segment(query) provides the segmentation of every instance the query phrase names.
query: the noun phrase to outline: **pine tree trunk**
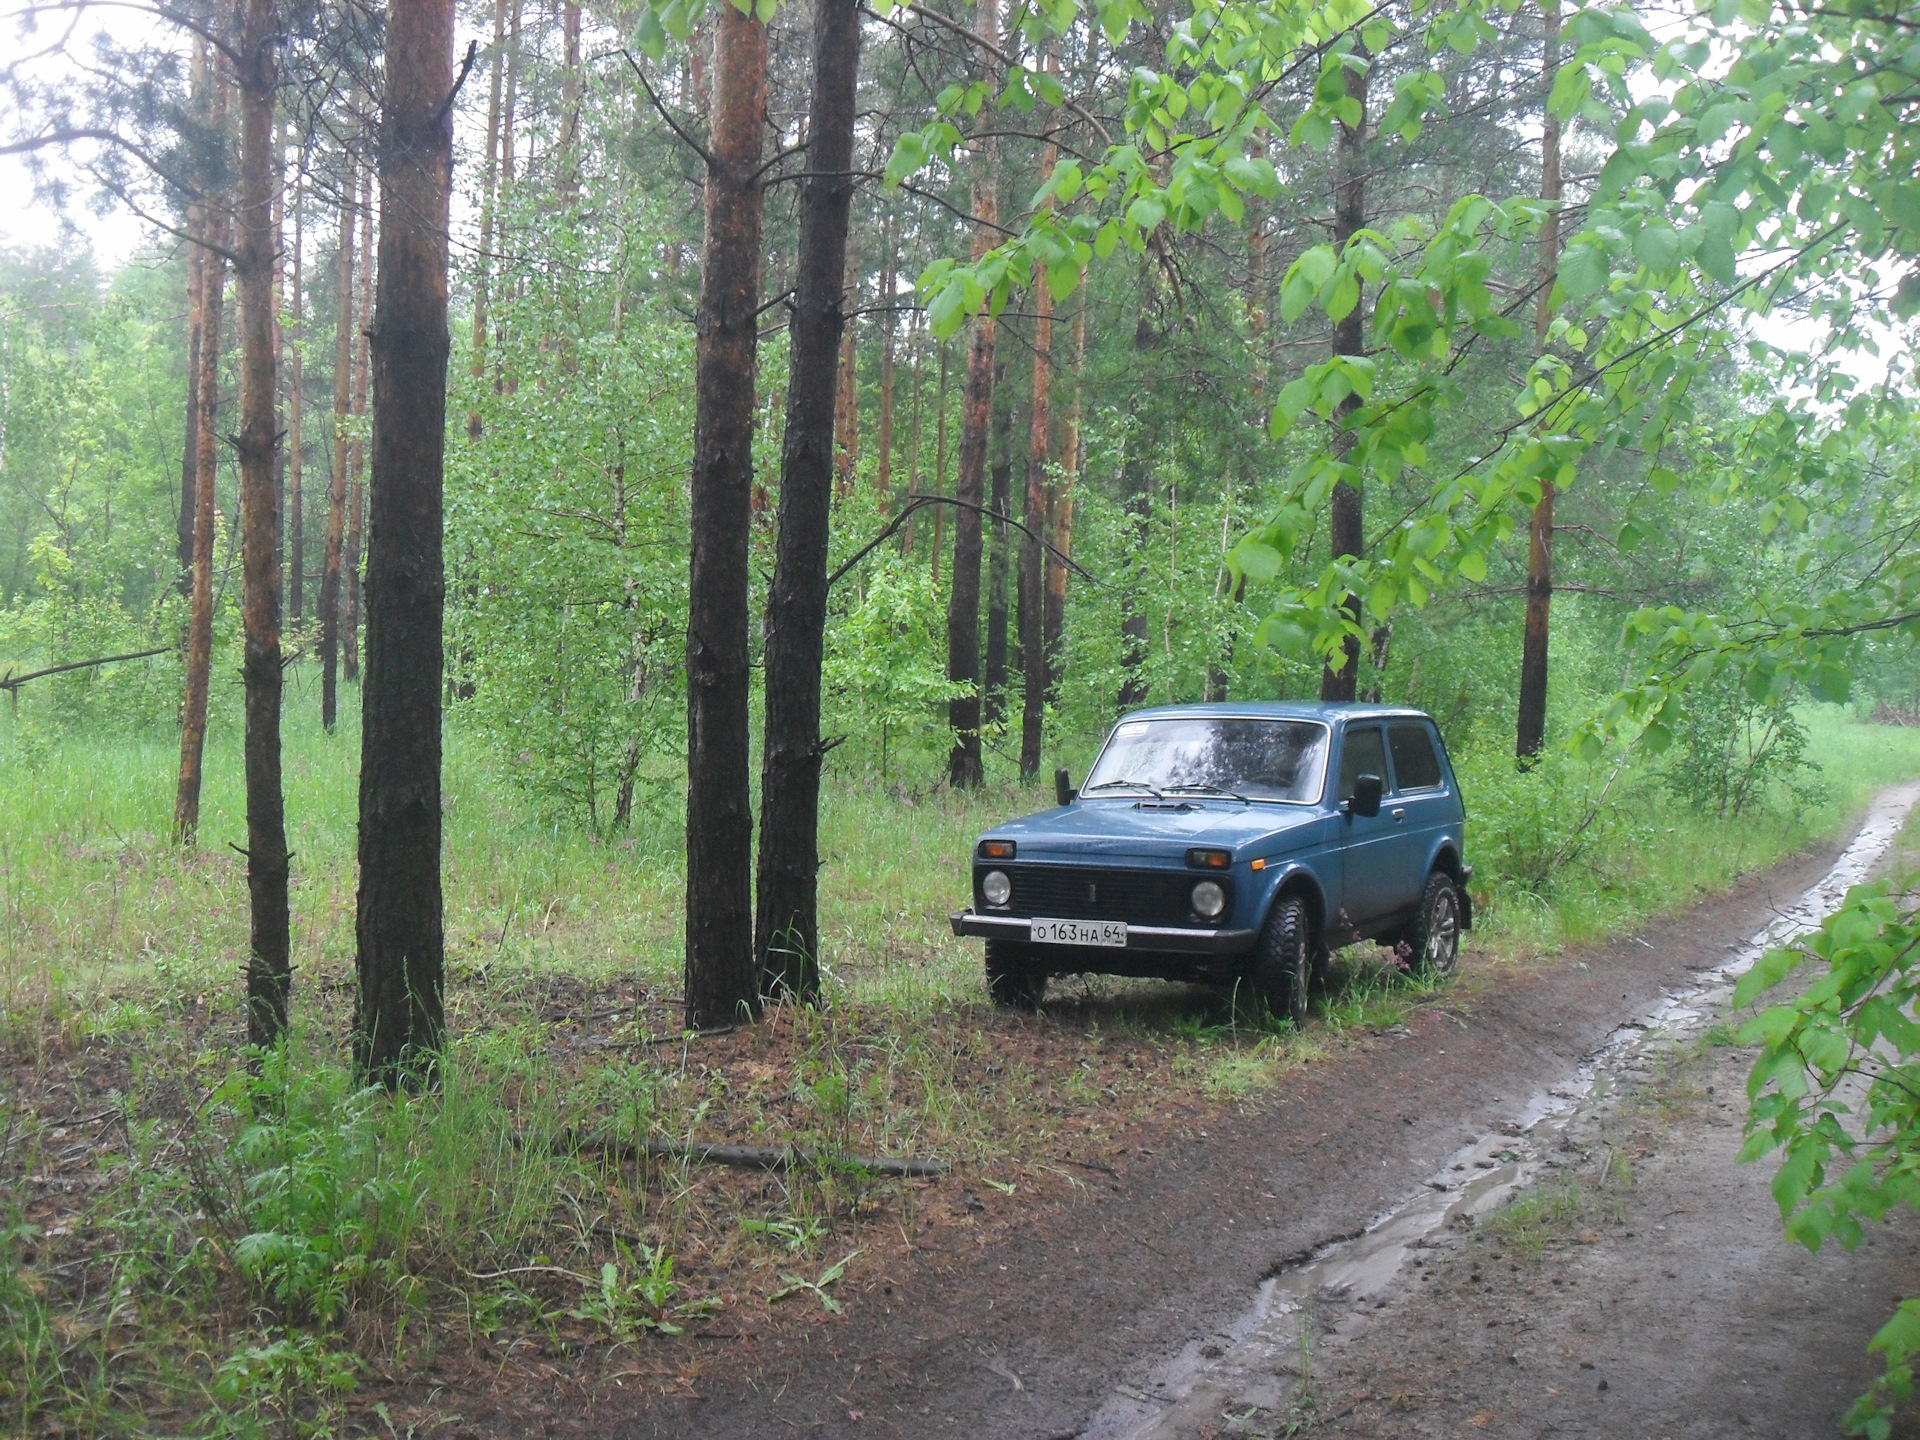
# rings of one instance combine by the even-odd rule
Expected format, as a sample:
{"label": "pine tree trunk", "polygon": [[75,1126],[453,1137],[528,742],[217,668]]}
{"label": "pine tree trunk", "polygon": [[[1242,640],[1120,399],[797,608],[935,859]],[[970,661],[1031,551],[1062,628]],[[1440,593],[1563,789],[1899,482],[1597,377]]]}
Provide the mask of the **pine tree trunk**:
{"label": "pine tree trunk", "polygon": [[[859,455],[859,411],[857,327],[849,320],[843,326],[837,363],[835,440],[835,487],[837,496],[843,500],[853,493]],[[843,315],[859,308],[859,281],[857,256],[850,239],[848,243],[842,306]]]}
{"label": "pine tree trunk", "polygon": [[766,610],[764,740],[755,940],[761,994],[813,1000],[819,991],[817,898],[819,789],[822,760],[820,710],[838,374],[835,359],[844,325],[843,284],[853,185],[852,167],[860,36],[857,0],[815,0],[807,175],[801,194],[775,570]]}
{"label": "pine tree trunk", "polygon": [[285,1033],[290,982],[289,868],[281,769],[280,561],[277,551],[276,456],[277,447],[276,196],[279,167],[274,131],[276,15],[274,0],[246,0],[240,47],[240,193],[235,274],[240,323],[240,421],[238,444],[241,500],[244,744],[251,951],[247,970],[248,1040],[254,1046],[274,1046]]}
{"label": "pine tree trunk", "polygon": [[369,339],[374,301],[375,273],[373,171],[368,169],[362,171],[361,183],[359,252],[364,260],[359,272],[359,300],[354,332],[355,353],[352,410],[354,423],[349,455],[349,481],[342,580],[343,616],[341,629],[343,677],[350,683],[360,683],[360,638],[363,594],[362,563],[366,501],[365,477],[368,398],[371,361]]}
{"label": "pine tree trunk", "polygon": [[[231,229],[227,195],[215,194],[205,207],[204,233],[209,247],[203,252],[201,312],[202,324],[198,361],[191,597],[186,649],[180,759],[175,803],[174,836],[183,846],[196,843],[209,700],[213,622],[213,555],[215,532],[219,371],[226,271]],[[227,84],[220,57],[210,59],[208,122],[214,134],[224,135],[227,129]]]}
{"label": "pine tree trunk", "polygon": [[1076,486],[1078,482],[1081,450],[1082,390],[1086,349],[1085,304],[1076,310],[1072,328],[1073,360],[1073,387],[1063,431],[1058,489],[1050,495],[1050,524],[1057,557],[1050,557],[1047,572],[1047,600],[1045,614],[1045,639],[1048,668],[1048,699],[1056,700],[1063,669],[1064,608],[1069,574],[1066,560],[1071,558]]}
{"label": "pine tree trunk", "polygon": [[304,336],[304,183],[296,178],[292,208],[293,222],[291,265],[291,311],[287,328],[287,361],[290,374],[287,437],[288,494],[287,499],[288,602],[290,618],[297,625],[304,616],[305,543],[303,474],[304,372],[303,342]]}
{"label": "pine tree trunk", "polygon": [[[948,387],[950,367],[950,346],[944,339],[940,344],[940,365],[936,391],[936,458],[933,493],[939,496],[945,496],[948,453]],[[933,538],[931,548],[931,578],[937,588],[940,580],[941,561],[945,540],[946,505],[936,503],[933,507]]]}
{"label": "pine tree trunk", "polygon": [[1024,519],[1027,532],[1022,538],[1019,569],[1020,629],[1023,681],[1020,770],[1023,781],[1031,781],[1040,773],[1048,668],[1045,628],[1045,553],[1041,539],[1047,534],[1050,440],[1051,338],[1051,293],[1044,276],[1034,288],[1035,327],[1028,456],[1026,462]]}
{"label": "pine tree trunk", "polygon": [[466,431],[469,441],[481,438],[485,426],[478,405],[486,369],[490,290],[495,214],[498,200],[503,86],[506,58],[503,51],[506,30],[507,0],[495,0],[485,157],[483,175],[479,246],[476,261],[470,366],[473,399],[467,414]]}
{"label": "pine tree trunk", "polygon": [[[197,478],[199,471],[199,437],[201,430],[198,390],[201,370],[200,358],[205,325],[208,208],[204,202],[196,200],[187,207],[186,226],[188,243],[186,392],[179,509],[176,518],[177,587],[190,606],[194,588],[194,573]],[[209,47],[196,37],[190,56],[189,92],[198,115],[205,118],[212,104]]]}
{"label": "pine tree trunk", "polygon": [[[1137,583],[1130,577],[1122,602],[1122,633],[1121,656],[1125,676],[1115,700],[1121,712],[1145,703],[1149,695],[1145,672],[1148,645],[1148,621]],[[1122,467],[1123,510],[1125,515],[1126,552],[1131,555],[1143,553],[1151,520],[1151,480],[1136,447],[1130,443]]]}
{"label": "pine tree trunk", "polygon": [[444,1032],[444,944],[441,875],[441,725],[444,597],[443,478],[450,340],[448,325],[448,228],[452,167],[453,0],[391,0],[386,33],[386,88],[379,148],[381,223],[373,354],[372,507],[367,588],[367,666],[363,689],[356,932],[358,991],[353,1027],[355,1072],[365,1081],[390,1087],[427,1083],[435,1076]]}
{"label": "pine tree trunk", "polygon": [[344,546],[351,394],[354,248],[353,197],[357,183],[350,167],[341,186],[337,249],[332,468],[322,568],[320,610],[321,629],[320,654],[322,671],[321,704],[323,729],[332,733],[337,717],[337,683],[341,620],[342,551]]}
{"label": "pine tree trunk", "polygon": [[[920,494],[920,460],[923,437],[923,352],[918,316],[909,319],[908,346],[911,357],[910,380],[912,395],[908,462],[907,495]],[[904,523],[901,550],[903,557],[911,558],[914,554],[917,511],[909,509]]]}
{"label": "pine tree trunk", "polygon": [[749,552],[756,360],[763,206],[760,172],[766,105],[767,36],[764,24],[725,4],[715,12],[709,167],[705,187],[705,254],[697,325],[695,441],[691,493],[691,560],[687,641],[688,769],[685,984],[686,1024],[695,1029],[759,1013],[754,955],[749,748]]}
{"label": "pine tree trunk", "polygon": [[[1549,649],[1555,490],[1553,477],[1542,477],[1540,497],[1530,516],[1523,650],[1517,709],[1516,756],[1523,764],[1530,763],[1543,747],[1549,683]],[[1551,294],[1556,283],[1559,249],[1559,208],[1562,197],[1561,122],[1543,106],[1541,192],[1546,211],[1542,222],[1535,326],[1537,350],[1544,354],[1553,317]],[[1544,38],[1544,84],[1549,93],[1559,65],[1560,14],[1555,0],[1543,0]]]}
{"label": "pine tree trunk", "polygon": [[[981,518],[977,508],[983,501],[995,361],[995,320],[984,312],[971,322],[971,337],[964,382],[962,427],[955,498],[963,503],[955,509],[953,565],[947,619],[948,681],[968,692],[949,701],[949,724],[953,733],[947,777],[954,788],[976,788],[984,782],[981,727],[979,617],[981,566]],[[975,227],[972,245],[974,259],[982,257],[994,242],[993,222],[997,221],[996,156],[992,141],[987,141],[980,152],[971,201],[974,213],[983,223]],[[999,35],[998,0],[978,0],[977,32],[989,46],[997,46]]]}
{"label": "pine tree trunk", "polygon": [[[271,174],[272,202],[271,255],[271,334],[276,379],[275,383],[274,518],[274,560],[277,572],[285,566],[287,492],[286,449],[277,442],[285,433],[285,415],[279,387],[284,371],[285,338],[283,316],[283,293],[286,280],[284,227],[286,202],[285,150],[288,127],[283,120],[276,127],[272,144]],[[279,596],[284,597],[284,581],[279,582]]]}
{"label": "pine tree trunk", "polygon": [[1009,611],[1008,581],[1010,566],[1009,546],[1010,532],[1006,521],[1010,514],[1012,401],[1005,388],[1005,360],[995,364],[996,405],[991,423],[991,458],[989,508],[993,516],[989,545],[984,722],[990,728],[1004,720],[1008,685]]}
{"label": "pine tree trunk", "polygon": [[[1339,124],[1336,149],[1336,187],[1333,244],[1338,254],[1366,224],[1365,157],[1368,92],[1368,76],[1364,69],[1345,71],[1346,94],[1360,105],[1357,125]],[[1336,482],[1331,499],[1330,549],[1334,559],[1361,557],[1364,547],[1362,496],[1358,487],[1345,480]],[[1337,668],[1330,659],[1322,675],[1321,698],[1326,701],[1353,701],[1356,692],[1360,647],[1357,634],[1349,634],[1343,643]],[[1356,356],[1364,354],[1364,306],[1357,301],[1352,311],[1334,326],[1332,353],[1336,356]],[[1336,438],[1336,451],[1343,457],[1352,450],[1353,436],[1344,426],[1361,403],[1357,394],[1349,394],[1336,410],[1342,427]],[[1352,625],[1359,626],[1360,598],[1349,592],[1341,603]],[[1365,65],[1369,59],[1365,45],[1356,40],[1352,53]]]}
{"label": "pine tree trunk", "polygon": [[560,129],[556,146],[555,192],[559,204],[566,209],[577,203],[579,194],[578,137],[582,86],[580,49],[581,29],[581,7],[578,0],[562,0],[563,66]]}
{"label": "pine tree trunk", "polygon": [[889,509],[890,499],[894,417],[895,326],[893,314],[896,258],[892,226],[889,222],[885,242],[886,248],[878,299],[882,343],[879,378],[880,386],[875,483],[875,490],[883,515]]}

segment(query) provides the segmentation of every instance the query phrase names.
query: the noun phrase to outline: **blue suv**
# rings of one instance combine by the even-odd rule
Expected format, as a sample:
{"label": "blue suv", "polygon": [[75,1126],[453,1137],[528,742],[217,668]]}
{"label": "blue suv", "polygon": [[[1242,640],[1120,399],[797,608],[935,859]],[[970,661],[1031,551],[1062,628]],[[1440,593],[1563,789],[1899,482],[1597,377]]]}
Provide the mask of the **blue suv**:
{"label": "blue suv", "polygon": [[1450,974],[1472,914],[1464,852],[1464,807],[1445,747],[1432,718],[1415,710],[1350,704],[1224,703],[1157,708],[1131,713],[1117,724],[1078,792],[1056,772],[1057,807],[995,827],[974,846],[971,908],[950,916],[955,935],[984,937],[988,986],[996,1004],[1037,1006],[1052,974],[1104,973],[1220,983],[1248,982],[1276,1012],[1304,1022],[1310,986],[1323,982],[1330,948],[1367,938],[1393,947],[1416,972]]}

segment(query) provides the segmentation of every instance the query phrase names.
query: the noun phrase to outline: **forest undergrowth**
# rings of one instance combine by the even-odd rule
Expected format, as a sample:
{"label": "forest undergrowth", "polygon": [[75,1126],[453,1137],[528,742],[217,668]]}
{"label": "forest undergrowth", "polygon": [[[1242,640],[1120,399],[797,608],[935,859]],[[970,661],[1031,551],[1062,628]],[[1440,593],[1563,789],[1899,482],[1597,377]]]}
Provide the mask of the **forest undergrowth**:
{"label": "forest undergrowth", "polygon": [[[764,1333],[824,1319],[865,1257],[943,1229],[982,1232],[1009,1225],[1038,1197],[1068,1193],[1143,1138],[1272,1091],[1292,1068],[1369,1039],[1421,1005],[1464,1003],[1507,971],[1656,916],[1839,831],[1878,786],[1920,771],[1920,731],[1855,724],[1837,709],[1805,717],[1816,778],[1729,819],[1680,799],[1651,763],[1620,772],[1552,756],[1523,776],[1503,754],[1461,753],[1480,926],[1451,993],[1409,983],[1374,949],[1349,951],[1303,1034],[1230,997],[1160,983],[1061,979],[1038,1017],[988,1006],[976,947],[948,935],[944,915],[964,899],[967,845],[988,823],[1043,803],[1037,792],[1000,784],[968,796],[830,772],[823,826],[826,1004],[728,1033],[679,1031],[679,818],[669,803],[637,809],[631,832],[595,834],[540,821],[454,725],[449,736],[446,873],[451,1041],[439,1093],[407,1105],[353,1092],[345,1061],[352,992],[354,717],[329,739],[295,702],[286,765],[294,851],[295,1029],[284,1053],[247,1065],[237,977],[246,952],[238,765],[212,763],[199,850],[179,852],[164,834],[174,749],[165,735],[60,739],[1,721],[0,1058],[10,1071],[0,1118],[0,1421],[8,1433],[325,1433],[379,1427],[370,1399],[454,1356],[572,1368],[607,1383],[683,1387],[710,1361],[694,1337]],[[643,1154],[647,1141],[801,1147],[804,1163],[770,1170],[729,1169]],[[856,1162],[870,1156],[934,1158],[954,1167],[944,1179],[888,1177]]]}

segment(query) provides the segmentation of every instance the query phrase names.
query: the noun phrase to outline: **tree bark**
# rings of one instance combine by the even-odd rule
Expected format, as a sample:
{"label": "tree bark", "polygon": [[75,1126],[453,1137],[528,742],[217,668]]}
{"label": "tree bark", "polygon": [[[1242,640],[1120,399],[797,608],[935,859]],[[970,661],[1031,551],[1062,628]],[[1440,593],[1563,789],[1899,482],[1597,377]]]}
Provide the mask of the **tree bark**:
{"label": "tree bark", "polygon": [[354,333],[355,354],[352,408],[354,422],[349,453],[349,481],[342,580],[343,615],[341,628],[343,677],[350,683],[360,683],[360,638],[363,603],[362,561],[366,503],[365,477],[368,399],[371,362],[369,339],[374,301],[375,272],[373,174],[368,168],[361,174],[359,254],[364,258],[358,276],[359,298]]}
{"label": "tree bark", "polygon": [[853,183],[851,178],[860,41],[857,0],[815,0],[807,175],[800,196],[799,236],[774,576],[766,610],[764,739],[755,942],[761,994],[813,1000],[819,992],[817,891],[819,786],[822,760],[820,709],[838,373],[834,362],[845,324],[842,297]]}
{"label": "tree bark", "polygon": [[485,157],[483,175],[479,246],[476,263],[470,366],[473,396],[465,423],[468,440],[478,440],[484,432],[484,422],[478,406],[485,375],[495,212],[498,199],[503,85],[506,62],[504,47],[507,18],[507,0],[495,0]]}
{"label": "tree bark", "polygon": [[1009,609],[1008,585],[1010,528],[1006,522],[1011,514],[1011,440],[1013,403],[1005,388],[1005,361],[1000,359],[995,368],[996,405],[991,422],[991,455],[989,507],[993,517],[989,543],[984,723],[991,728],[1004,720],[1008,687]]}
{"label": "tree bark", "polygon": [[[177,586],[190,605],[194,589],[196,502],[201,424],[199,404],[200,358],[205,325],[206,270],[210,259],[205,245],[208,214],[206,203],[197,200],[187,207],[186,226],[188,243],[186,396],[179,510],[176,517]],[[209,46],[197,37],[191,48],[189,89],[195,108],[204,119],[209,114],[212,102]]]}
{"label": "tree bark", "polygon": [[[1122,602],[1122,633],[1121,656],[1125,676],[1115,700],[1120,711],[1143,705],[1148,697],[1145,667],[1148,648],[1148,621],[1137,583],[1129,583]],[[1126,551],[1130,554],[1143,553],[1151,519],[1151,477],[1138,455],[1137,446],[1130,440],[1122,466],[1123,509],[1125,516]]]}
{"label": "tree bark", "polygon": [[1071,333],[1074,353],[1072,393],[1062,433],[1059,483],[1049,496],[1050,524],[1056,556],[1048,558],[1045,618],[1045,642],[1048,668],[1047,689],[1049,701],[1056,700],[1063,669],[1064,606],[1068,580],[1067,560],[1071,558],[1076,485],[1079,477],[1083,380],[1086,348],[1085,307],[1084,303],[1076,310]]}
{"label": "tree bark", "polygon": [[[907,486],[908,495],[918,493],[920,481],[920,461],[923,436],[923,363],[924,351],[917,317],[909,319],[907,343],[910,356],[911,410]],[[909,510],[903,528],[901,554],[910,559],[914,555],[917,511]]]}
{"label": "tree bark", "polygon": [[336,264],[336,316],[332,461],[321,582],[320,614],[321,704],[323,728],[331,734],[337,721],[337,679],[340,641],[342,558],[345,531],[352,362],[354,237],[353,204],[356,182],[350,167],[341,187]]}
{"label": "tree bark", "polygon": [[685,986],[686,1021],[693,1029],[759,1013],[754,953],[749,752],[748,564],[763,200],[760,175],[766,103],[766,27],[730,4],[718,7],[714,27],[711,153],[705,188],[705,253],[696,330],[696,422],[691,494],[691,559],[687,641],[688,773]]}
{"label": "tree bark", "polygon": [[[1369,57],[1365,45],[1357,40],[1352,51],[1363,67],[1346,69],[1345,82],[1348,97],[1357,101],[1361,111],[1356,125],[1339,124],[1336,149],[1337,173],[1333,242],[1336,252],[1343,253],[1350,239],[1366,225],[1365,162]],[[1360,558],[1364,549],[1362,493],[1359,487],[1343,479],[1335,483],[1331,499],[1330,551],[1335,560]],[[1358,636],[1350,633],[1343,642],[1337,668],[1330,660],[1323,670],[1321,696],[1323,701],[1352,701],[1356,694],[1360,649]],[[1364,307],[1357,299],[1352,311],[1335,325],[1331,351],[1336,356],[1357,356],[1364,353]],[[1343,459],[1352,451],[1353,439],[1347,420],[1360,405],[1358,394],[1349,394],[1337,409],[1336,453]],[[1355,628],[1360,620],[1360,597],[1348,591],[1341,604]]]}
{"label": "tree bark", "polygon": [[303,427],[304,423],[304,274],[303,267],[304,185],[296,177],[292,207],[293,223],[291,266],[291,310],[286,330],[288,367],[290,371],[287,437],[287,497],[288,603],[290,616],[296,625],[304,618],[304,572],[305,560]]}
{"label": "tree bark", "polygon": [[[180,756],[173,831],[179,844],[192,845],[197,839],[210,685],[213,620],[213,554],[215,534],[219,368],[226,273],[225,251],[230,242],[231,223],[225,195],[215,195],[205,207],[201,308],[202,326],[198,355],[191,597],[186,649]],[[217,135],[227,130],[227,87],[219,56],[210,59],[208,124]]]}
{"label": "tree bark", "polygon": [[[948,391],[951,349],[948,343],[943,339],[940,343],[940,364],[936,392],[936,458],[933,494],[945,496],[948,453]],[[948,506],[937,504],[932,507],[934,528],[931,549],[931,577],[937,588],[940,580],[942,554],[944,549],[945,515]]]}
{"label": "tree bark", "polygon": [[372,507],[367,586],[367,665],[363,690],[356,933],[358,990],[352,1037],[356,1073],[365,1081],[393,1087],[432,1081],[444,1035],[444,944],[441,875],[441,725],[444,599],[443,482],[448,366],[448,223],[452,170],[453,0],[391,0],[386,37],[387,84],[379,146],[381,223],[373,349]]}
{"label": "tree bark", "polygon": [[[837,495],[844,500],[853,493],[859,455],[859,411],[857,333],[854,324],[843,324],[838,359],[838,378],[836,386],[835,457]],[[857,256],[849,239],[845,267],[843,313],[857,309],[859,302],[859,280]]]}
{"label": "tree bark", "polygon": [[577,202],[579,194],[578,137],[582,87],[580,49],[581,29],[581,8],[578,0],[562,0],[563,68],[560,128],[556,146],[556,197],[562,208],[570,208]]}
{"label": "tree bark", "polygon": [[275,0],[246,0],[240,47],[240,195],[235,274],[240,320],[240,425],[238,443],[241,501],[244,743],[251,948],[247,972],[248,1040],[254,1046],[274,1046],[285,1034],[290,983],[289,872],[281,766],[282,673],[280,639],[281,576],[277,542],[277,376],[275,207],[278,173],[274,128],[277,42]]}
{"label": "tree bark", "polygon": [[[1043,275],[1034,288],[1034,348],[1024,513],[1027,534],[1023,535],[1018,580],[1020,596],[1020,637],[1023,683],[1020,771],[1023,781],[1031,782],[1040,772],[1048,673],[1045,627],[1045,567],[1043,541],[1047,534],[1049,484],[1052,305],[1051,292]],[[1043,166],[1043,179],[1051,166]]]}
{"label": "tree bark", "polygon": [[[971,322],[971,338],[965,373],[962,428],[955,498],[962,502],[954,516],[954,557],[947,619],[948,681],[967,692],[949,701],[949,724],[953,733],[947,775],[953,788],[975,788],[984,783],[981,726],[979,608],[980,596],[981,520],[977,506],[982,505],[995,363],[995,320],[985,311]],[[974,230],[972,252],[977,261],[994,243],[993,222],[997,221],[996,151],[990,139],[982,145],[971,201],[974,213],[982,222]],[[978,0],[977,32],[988,46],[998,46],[998,0]]]}
{"label": "tree bark", "polygon": [[878,318],[881,329],[880,388],[876,447],[875,491],[883,514],[888,510],[890,502],[895,396],[895,330],[893,313],[896,257],[893,229],[890,222],[887,227],[881,285],[877,299],[880,310]]}
{"label": "tree bark", "polygon": [[[1542,477],[1540,497],[1530,515],[1523,649],[1516,723],[1516,758],[1524,765],[1532,762],[1543,747],[1549,682],[1549,649],[1554,527],[1555,483],[1551,476]],[[1535,322],[1537,351],[1544,354],[1553,317],[1551,294],[1556,282],[1559,247],[1559,208],[1562,197],[1561,122],[1543,105],[1542,160],[1542,200],[1546,208],[1541,225],[1538,288]],[[1560,15],[1556,0],[1541,0],[1544,29],[1544,91],[1549,94],[1559,63]]]}

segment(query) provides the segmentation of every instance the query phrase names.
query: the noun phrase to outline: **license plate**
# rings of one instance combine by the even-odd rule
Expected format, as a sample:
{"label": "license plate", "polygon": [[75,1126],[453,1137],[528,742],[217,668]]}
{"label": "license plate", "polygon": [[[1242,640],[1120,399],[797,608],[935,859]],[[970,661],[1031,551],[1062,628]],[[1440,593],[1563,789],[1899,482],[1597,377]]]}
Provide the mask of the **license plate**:
{"label": "license plate", "polygon": [[1127,946],[1127,926],[1125,922],[1034,918],[1030,923],[1030,938],[1032,942],[1122,948]]}

